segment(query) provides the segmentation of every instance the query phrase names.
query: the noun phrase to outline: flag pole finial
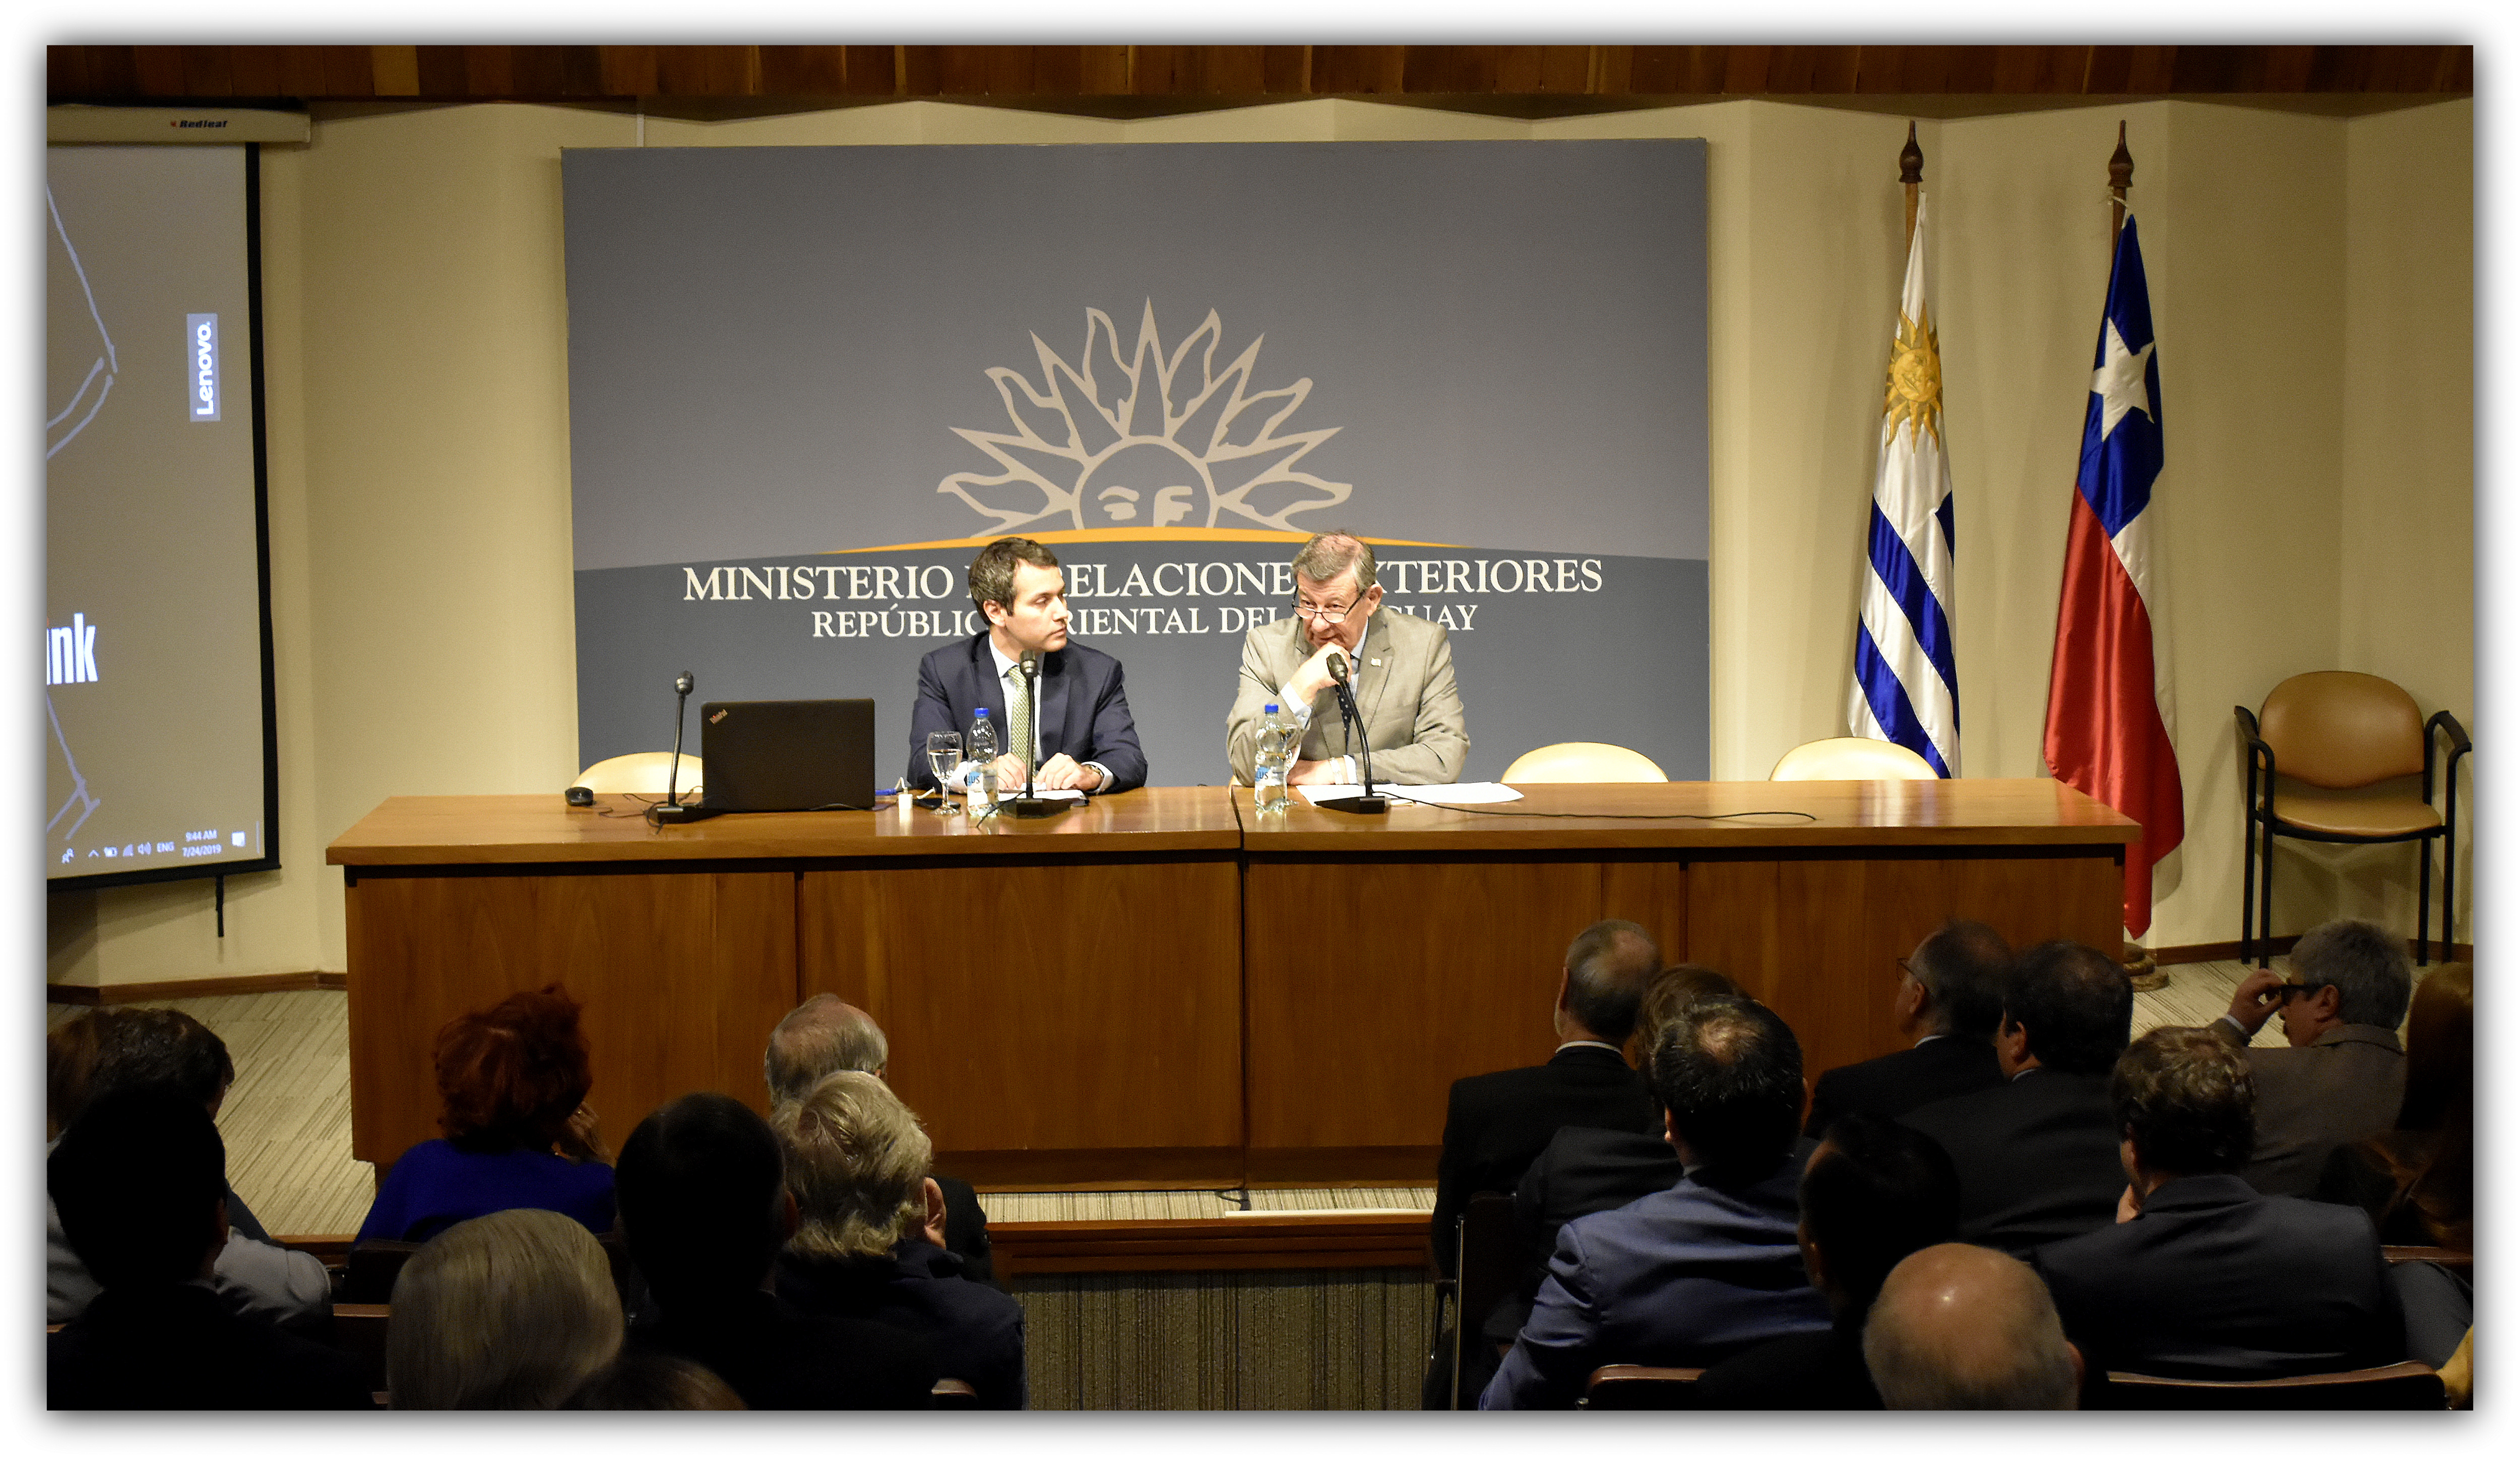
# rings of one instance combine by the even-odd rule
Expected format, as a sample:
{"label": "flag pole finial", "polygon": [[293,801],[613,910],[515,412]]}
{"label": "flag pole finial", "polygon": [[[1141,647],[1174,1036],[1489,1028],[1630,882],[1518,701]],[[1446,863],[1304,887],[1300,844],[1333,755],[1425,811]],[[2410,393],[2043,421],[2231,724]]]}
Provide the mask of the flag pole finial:
{"label": "flag pole finial", "polygon": [[2134,160],[2126,144],[2126,123],[2121,119],[2118,132],[2117,145],[2108,161],[2109,192],[2112,198],[2112,248],[2122,228],[2125,215],[2125,199],[2132,180]]}
{"label": "flag pole finial", "polygon": [[1924,157],[1916,139],[1915,123],[1912,119],[1909,124],[1906,143],[1899,155],[1900,176],[1905,194],[1906,238],[1912,246],[1915,224]]}

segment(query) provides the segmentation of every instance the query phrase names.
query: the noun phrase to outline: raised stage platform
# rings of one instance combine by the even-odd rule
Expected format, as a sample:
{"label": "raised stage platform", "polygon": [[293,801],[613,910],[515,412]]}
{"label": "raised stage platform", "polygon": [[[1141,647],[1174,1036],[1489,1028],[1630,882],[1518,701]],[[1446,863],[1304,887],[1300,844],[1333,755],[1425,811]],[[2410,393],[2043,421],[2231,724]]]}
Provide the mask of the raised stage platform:
{"label": "raised stage platform", "polygon": [[2119,940],[2120,866],[2136,825],[2063,785],[2042,780],[1530,786],[1522,802],[1472,810],[1405,806],[1372,819],[1298,807],[1264,819],[1227,788],[1148,788],[1032,822],[891,811],[733,817],[656,831],[627,797],[573,810],[554,797],[394,798],[350,829],[327,852],[346,870],[353,1155],[382,1166],[435,1131],[430,1036],[454,1013],[558,980],[586,1004],[598,1107],[614,1141],[658,1103],[698,1088],[763,1103],[760,1050],[773,1024],[805,996],[828,989],[869,1010],[891,1037],[891,1079],[936,1139],[939,1167],[1000,1189],[1182,1187],[1422,1180],[1432,1169],[1451,1079],[1548,1057],[1548,1011],[1565,942],[1592,920],[1625,916],[1653,930],[1670,956],[1720,967],[1777,1009],[1800,1034],[1811,1072],[1887,1050],[1894,963],[1947,915],[1985,920],[2018,944],[2063,935],[2113,949]]}

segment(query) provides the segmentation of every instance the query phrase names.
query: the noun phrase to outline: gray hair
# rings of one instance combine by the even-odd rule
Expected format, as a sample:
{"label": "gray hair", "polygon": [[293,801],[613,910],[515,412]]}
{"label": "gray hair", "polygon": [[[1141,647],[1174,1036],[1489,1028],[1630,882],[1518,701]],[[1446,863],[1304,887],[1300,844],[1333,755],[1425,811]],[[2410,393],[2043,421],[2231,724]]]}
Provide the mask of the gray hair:
{"label": "gray hair", "polygon": [[2300,936],[2289,957],[2298,981],[2311,987],[2335,986],[2339,993],[2338,1017],[2342,1023],[2394,1028],[2405,1019],[2412,988],[2412,967],[2403,940],[2368,920],[2337,919],[2315,927]]}
{"label": "gray hair", "polygon": [[850,1070],[878,1075],[888,1066],[888,1043],[882,1030],[871,1017],[828,992],[817,994],[784,1018],[771,1034],[764,1055],[764,1078],[774,1102],[800,1098],[828,1074]]}
{"label": "gray hair", "polygon": [[800,1099],[774,1107],[771,1123],[785,1153],[787,1187],[798,1206],[798,1225],[788,1249],[806,1258],[835,1259],[883,1255],[920,1225],[924,1213],[924,1185],[932,1160],[932,1144],[916,1117],[882,1081],[867,1073],[848,1071],[826,1076]]}
{"label": "gray hair", "polygon": [[1570,943],[1565,956],[1568,1012],[1598,1038],[1613,1045],[1625,1044],[1636,1026],[1640,1005],[1662,961],[1661,951],[1649,933],[1633,922],[1608,918],[1587,928]]}
{"label": "gray hair", "polygon": [[585,1226],[568,1216],[545,1209],[518,1208],[485,1215],[451,1226],[412,1254],[393,1284],[386,1368],[392,1407],[399,1409],[549,1409],[559,1407],[588,1377],[611,1362],[623,1344],[624,1316],[604,1251]]}
{"label": "gray hair", "polygon": [[2047,1286],[2024,1261],[1992,1249],[1953,1243],[1928,1247],[1903,1259],[1892,1269],[1868,1315],[1862,1342],[1867,1365],[1885,1406],[1893,1410],[2059,1410],[2077,1407],[2077,1367]]}
{"label": "gray hair", "polygon": [[1361,594],[1376,585],[1375,558],[1370,545],[1350,533],[1335,530],[1314,534],[1293,560],[1292,568],[1298,577],[1327,584],[1353,569],[1357,591]]}

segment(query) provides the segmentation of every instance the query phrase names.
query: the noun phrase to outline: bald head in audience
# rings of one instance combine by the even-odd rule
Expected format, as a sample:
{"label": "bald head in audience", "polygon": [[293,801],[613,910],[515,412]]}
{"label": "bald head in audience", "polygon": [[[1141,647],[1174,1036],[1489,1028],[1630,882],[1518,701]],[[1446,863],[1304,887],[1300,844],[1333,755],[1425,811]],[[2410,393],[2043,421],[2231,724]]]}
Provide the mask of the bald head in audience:
{"label": "bald head in audience", "polygon": [[774,1029],[765,1052],[764,1076],[774,1102],[799,1100],[825,1077],[834,1072],[859,1071],[883,1077],[888,1067],[888,1043],[882,1030],[868,1014],[830,993],[819,993],[791,1012]]}
{"label": "bald head in audience", "polygon": [[1900,1261],[1883,1284],[1866,1324],[1863,1347],[1868,1367],[1885,1406],[1895,1410],[2056,1410],[2076,1408],[2082,1358],[2067,1342],[2048,1290],[2028,1264],[1993,1249],[1955,1243],[1928,1247]]}
{"label": "bald head in audience", "polygon": [[1649,933],[1633,922],[1609,918],[1587,928],[1568,945],[1553,1021],[1560,1040],[1595,1040],[1616,1048],[1625,1044],[1636,1026],[1640,1004],[1662,962],[1661,951]]}

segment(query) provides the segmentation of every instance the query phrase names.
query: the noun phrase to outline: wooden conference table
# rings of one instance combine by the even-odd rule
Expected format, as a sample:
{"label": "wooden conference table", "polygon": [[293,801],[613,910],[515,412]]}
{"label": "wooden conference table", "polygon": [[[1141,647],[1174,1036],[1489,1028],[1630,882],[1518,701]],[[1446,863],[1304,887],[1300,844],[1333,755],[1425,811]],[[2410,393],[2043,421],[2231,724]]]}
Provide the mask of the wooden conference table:
{"label": "wooden conference table", "polygon": [[576,810],[548,796],[393,798],[332,843],[327,860],[345,867],[354,1156],[383,1165],[437,1130],[430,1041],[453,1015],[557,980],[585,1004],[598,1108],[613,1146],[654,1106],[697,1088],[765,1104],[760,1058],[769,1029],[801,999],[827,990],[868,1010],[889,1034],[892,1083],[928,1125],[943,1168],[984,1185],[1036,1189],[1410,1180],[1431,1177],[1451,1079],[1548,1058],[1552,1000],[1565,944],[1587,923],[1616,915],[1650,928],[1671,957],[1722,968],[1780,1012],[1802,1039],[1808,1074],[1894,1048],[1895,961],[1949,915],[1981,919],[2020,944],[2060,935],[2113,950],[2120,936],[2121,864],[2137,826],[2059,783],[1969,781],[1525,786],[1523,801],[1480,809],[1399,806],[1382,818],[1298,807],[1264,818],[1227,788],[1146,788],[1030,822],[899,810],[739,817],[652,831],[625,797]]}

